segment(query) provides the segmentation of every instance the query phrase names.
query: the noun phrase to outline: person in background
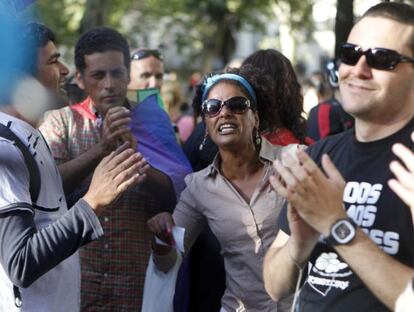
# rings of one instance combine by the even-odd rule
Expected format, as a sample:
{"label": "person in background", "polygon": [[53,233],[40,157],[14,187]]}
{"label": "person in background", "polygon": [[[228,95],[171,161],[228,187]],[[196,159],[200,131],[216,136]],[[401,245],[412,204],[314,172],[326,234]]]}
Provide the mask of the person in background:
{"label": "person in background", "polygon": [[177,92],[181,92],[174,84],[174,82],[167,82],[167,86],[163,88],[165,72],[164,71],[164,60],[162,54],[158,49],[138,48],[131,52],[131,68],[130,72],[131,80],[128,86],[128,98],[133,101],[137,101],[137,90],[141,90],[154,88],[159,90],[163,99],[167,101],[167,105],[165,108],[169,115],[179,138],[180,143],[184,142],[191,133],[194,127],[194,121],[190,119],[188,115],[184,114],[176,115],[178,111],[174,109],[177,105],[181,106],[183,103],[181,98],[177,96]]}
{"label": "person in background", "polygon": [[132,51],[130,58],[131,59],[130,74],[130,81],[128,85],[128,98],[132,101],[137,101],[136,92],[138,90],[153,88],[160,90],[163,84],[164,72],[164,63],[162,53],[157,49],[139,48]]}
{"label": "person in background", "polygon": [[332,86],[333,82],[327,74],[321,72],[316,74],[312,80],[317,91],[318,101],[318,105],[310,109],[307,122],[307,136],[316,142],[327,136],[342,132],[353,127],[354,125],[354,118],[345,112],[337,98],[338,90],[338,86]]}
{"label": "person in background", "polygon": [[306,121],[303,116],[303,98],[301,88],[291,62],[284,55],[278,51],[273,49],[259,50],[250,55],[243,61],[242,65],[250,64],[263,70],[272,77],[275,88],[274,95],[277,105],[277,111],[282,124],[280,128],[273,132],[263,133],[263,136],[267,138],[272,144],[285,146],[285,145],[294,143],[307,144],[311,143],[306,136]]}
{"label": "person in background", "polygon": [[[101,159],[116,149],[121,141],[131,141],[131,146],[136,145],[136,139],[130,131],[134,123],[131,117],[131,108],[134,104],[125,98],[129,81],[130,55],[127,41],[120,33],[108,27],[96,27],[86,32],[79,39],[75,47],[75,55],[76,75],[79,85],[88,96],[85,101],[49,113],[40,128],[48,143],[62,175],[65,192],[76,199],[90,183],[90,174]],[[81,295],[81,306],[83,311],[128,311],[141,309],[144,281],[149,255],[148,242],[151,236],[146,225],[148,218],[161,211],[171,211],[176,202],[175,193],[169,176],[158,170],[151,164],[147,171],[147,179],[144,184],[126,191],[100,218],[105,235],[103,239],[80,249],[82,276]]]}
{"label": "person in background", "polygon": [[165,80],[161,89],[161,96],[162,96],[166,111],[167,111],[172,121],[177,128],[178,133],[180,142],[182,145],[186,141],[191,134],[194,128],[194,118],[190,108],[188,104],[184,102],[184,96],[183,96],[179,82],[175,78],[175,80]]}

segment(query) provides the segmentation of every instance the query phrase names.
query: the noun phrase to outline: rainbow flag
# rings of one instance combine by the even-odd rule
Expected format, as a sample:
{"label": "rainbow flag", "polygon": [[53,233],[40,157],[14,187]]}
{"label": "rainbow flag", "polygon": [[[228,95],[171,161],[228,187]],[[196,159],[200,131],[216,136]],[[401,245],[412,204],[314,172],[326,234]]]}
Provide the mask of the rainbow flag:
{"label": "rainbow flag", "polygon": [[[137,150],[142,153],[149,163],[155,168],[161,171],[169,176],[173,184],[177,199],[185,187],[184,178],[186,175],[192,172],[192,168],[180,145],[178,144],[172,124],[168,115],[164,109],[159,104],[160,98],[158,94],[151,94],[143,99],[137,106],[132,109],[132,115],[131,130],[137,141]],[[137,96],[140,100],[144,97]]]}

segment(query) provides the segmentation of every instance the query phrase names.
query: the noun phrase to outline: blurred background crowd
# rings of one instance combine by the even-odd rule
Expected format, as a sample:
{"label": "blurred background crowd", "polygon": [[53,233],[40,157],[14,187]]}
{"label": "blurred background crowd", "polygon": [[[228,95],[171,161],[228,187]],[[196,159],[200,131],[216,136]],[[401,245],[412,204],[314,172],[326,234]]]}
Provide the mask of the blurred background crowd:
{"label": "blurred background crowd", "polygon": [[[152,0],[137,1],[125,0],[62,0],[58,1],[46,0],[40,1],[21,0],[17,1],[2,1],[6,9],[28,20],[36,20],[40,21],[55,31],[63,61],[70,69],[69,79],[66,87],[71,94],[74,87],[73,47],[79,35],[92,27],[105,25],[115,28],[127,38],[131,48],[138,47],[146,47],[158,50],[163,58],[164,68],[163,85],[161,90],[166,109],[174,122],[182,115],[191,114],[189,108],[195,85],[205,73],[217,71],[226,67],[238,67],[243,59],[258,49],[276,49],[285,55],[293,64],[303,89],[305,118],[313,106],[330,97],[326,77],[326,67],[329,61],[336,56],[340,45],[344,42],[354,22],[369,7],[382,1],[374,0],[264,0],[249,2],[237,0],[220,1],[212,0],[197,1],[187,0],[174,0],[165,5],[164,1]],[[75,93],[74,103],[80,99],[81,95]],[[188,136],[188,131],[181,137],[184,141]]]}

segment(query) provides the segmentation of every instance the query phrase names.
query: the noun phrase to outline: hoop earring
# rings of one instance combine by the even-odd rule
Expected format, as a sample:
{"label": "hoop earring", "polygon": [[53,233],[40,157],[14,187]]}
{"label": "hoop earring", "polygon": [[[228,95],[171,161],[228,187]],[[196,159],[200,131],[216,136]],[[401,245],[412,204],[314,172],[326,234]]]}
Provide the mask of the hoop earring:
{"label": "hoop earring", "polygon": [[199,151],[202,151],[203,150],[206,143],[206,140],[208,135],[207,130],[204,135],[203,139],[199,147]]}

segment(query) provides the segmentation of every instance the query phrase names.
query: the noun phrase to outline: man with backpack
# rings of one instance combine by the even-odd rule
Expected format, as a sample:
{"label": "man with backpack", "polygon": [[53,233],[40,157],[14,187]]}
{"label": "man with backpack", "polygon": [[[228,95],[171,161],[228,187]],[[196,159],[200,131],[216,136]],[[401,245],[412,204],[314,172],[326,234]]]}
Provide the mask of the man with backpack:
{"label": "man with backpack", "polygon": [[[46,93],[39,81],[49,90],[55,90],[67,70],[60,62],[53,39],[45,39],[43,34],[52,34],[50,30],[42,25],[37,28],[43,31],[28,48],[37,52],[37,56],[26,67],[22,66],[15,72],[1,72],[2,76],[18,77],[15,88],[2,91],[2,111],[0,115],[1,132],[0,137],[0,311],[79,311],[80,292],[80,271],[78,249],[82,246],[103,236],[103,231],[97,215],[101,214],[107,206],[117,199],[125,190],[145,179],[146,162],[125,143],[102,160],[95,170],[90,187],[85,195],[69,210],[66,204],[60,175],[46,143],[41,134],[35,127],[39,120],[34,117],[42,114],[28,114],[25,110],[21,110],[21,103],[30,100],[31,105],[22,106],[30,109],[32,104],[41,106],[41,100],[47,100]],[[23,38],[17,35],[4,49],[12,48],[17,40],[24,42]],[[18,96],[21,92],[33,92],[30,97]],[[20,65],[27,61],[27,54],[25,59],[20,59],[16,65]],[[41,61],[49,59],[42,68]],[[49,51],[55,56],[49,58]],[[29,77],[40,78],[35,80]]]}

